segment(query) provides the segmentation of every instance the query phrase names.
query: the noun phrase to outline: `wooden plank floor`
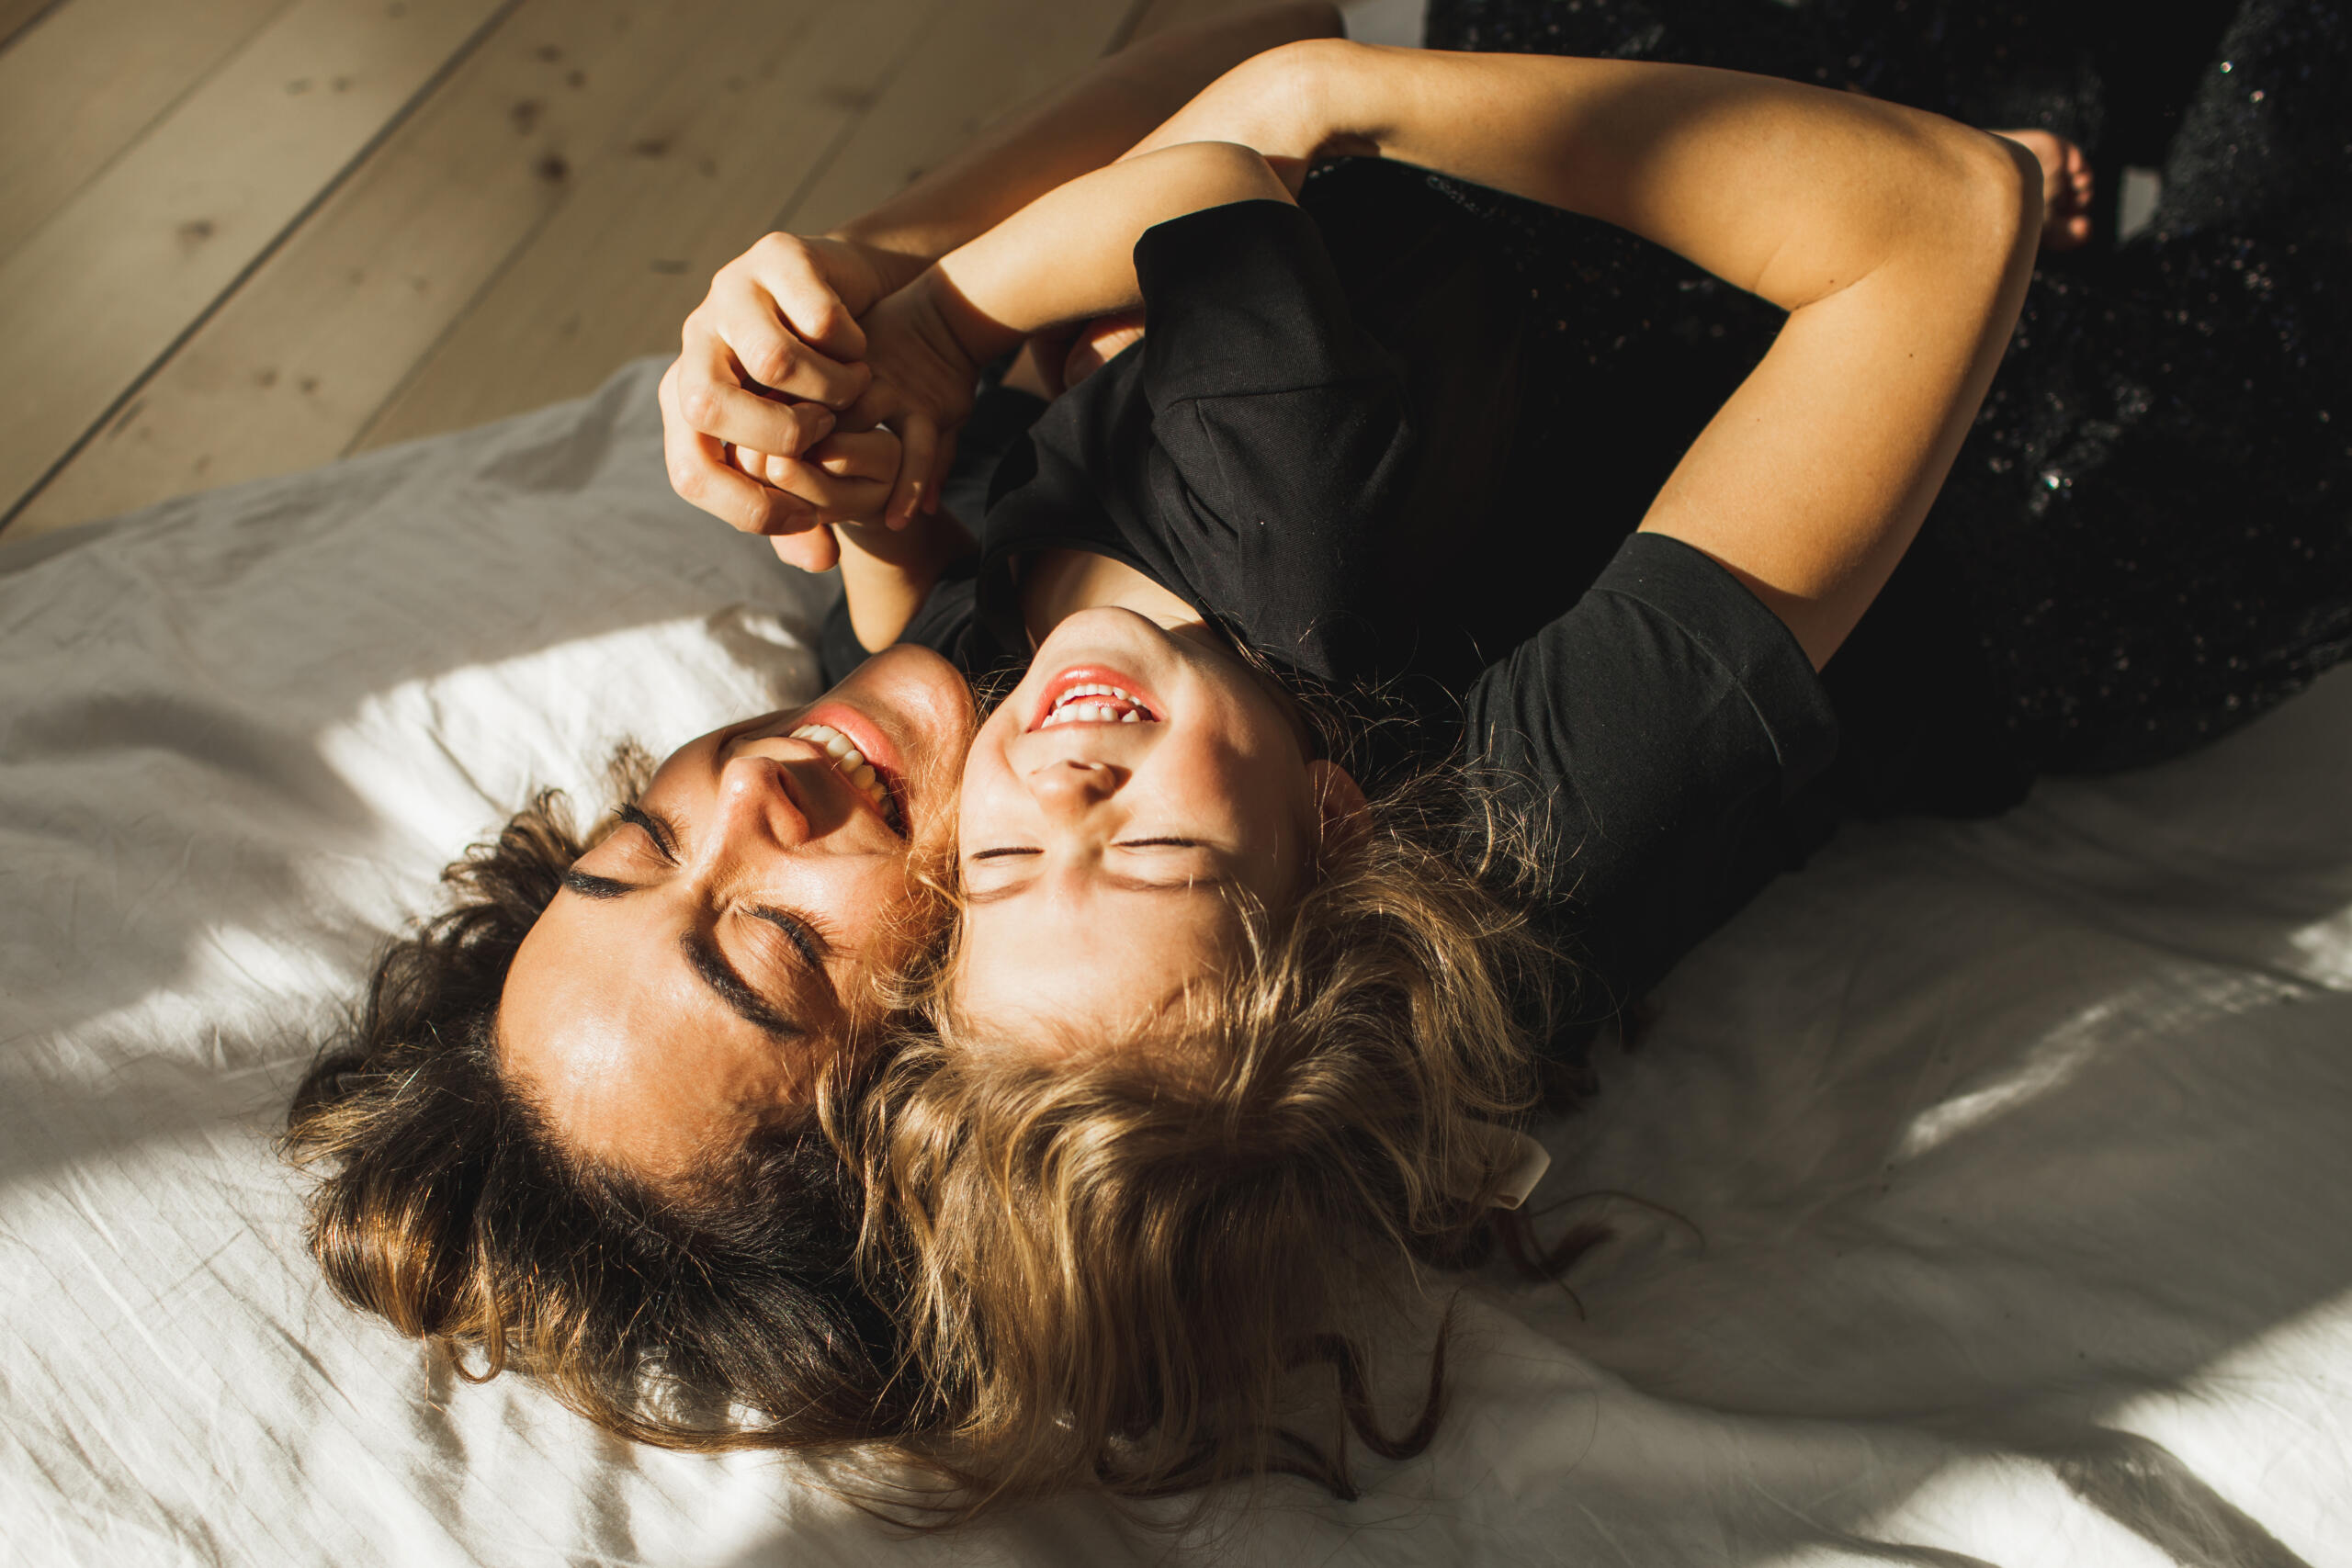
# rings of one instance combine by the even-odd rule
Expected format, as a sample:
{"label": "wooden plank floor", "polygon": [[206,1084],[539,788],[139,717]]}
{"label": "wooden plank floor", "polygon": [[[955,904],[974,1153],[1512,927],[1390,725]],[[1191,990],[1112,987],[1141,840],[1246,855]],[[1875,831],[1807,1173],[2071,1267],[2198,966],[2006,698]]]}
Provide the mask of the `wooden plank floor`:
{"label": "wooden plank floor", "polygon": [[587,391],[625,358],[667,347],[715,268],[770,226],[821,227],[865,207],[1125,38],[1226,8],[1236,0],[0,0],[0,538],[13,540],[210,486],[307,467],[371,446],[462,426]]}

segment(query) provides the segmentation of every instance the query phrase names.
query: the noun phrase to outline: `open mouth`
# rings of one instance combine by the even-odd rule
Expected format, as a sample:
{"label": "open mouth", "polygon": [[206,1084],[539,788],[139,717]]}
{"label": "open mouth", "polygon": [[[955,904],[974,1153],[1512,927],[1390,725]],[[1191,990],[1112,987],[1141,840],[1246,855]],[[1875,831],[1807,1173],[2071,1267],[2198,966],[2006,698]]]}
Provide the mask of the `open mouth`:
{"label": "open mouth", "polygon": [[905,818],[898,798],[887,781],[849,739],[829,725],[809,722],[789,731],[791,738],[808,741],[823,749],[834,768],[874,806],[892,830],[903,834]]}
{"label": "open mouth", "polygon": [[1064,672],[1048,684],[1042,710],[1031,727],[1031,732],[1074,724],[1132,724],[1161,722],[1161,716],[1151,699],[1136,692],[1132,683],[1114,671],[1092,668],[1078,668]]}
{"label": "open mouth", "polygon": [[1038,728],[1078,723],[1133,723],[1158,722],[1158,716],[1137,698],[1120,688],[1103,683],[1083,683],[1057,697]]}

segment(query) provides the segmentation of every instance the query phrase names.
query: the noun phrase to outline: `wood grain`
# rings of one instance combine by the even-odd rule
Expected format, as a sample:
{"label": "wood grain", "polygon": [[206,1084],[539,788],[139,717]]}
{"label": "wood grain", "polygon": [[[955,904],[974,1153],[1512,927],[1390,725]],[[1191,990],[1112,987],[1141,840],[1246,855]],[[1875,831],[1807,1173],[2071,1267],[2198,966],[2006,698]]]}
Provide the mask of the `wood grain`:
{"label": "wood grain", "polygon": [[288,4],[288,0],[73,0],[47,16],[0,54],[0,258],[13,251],[106,165]]}
{"label": "wood grain", "polygon": [[141,386],[135,408],[100,432],[17,515],[10,538],[109,514],[192,490],[308,467],[337,457],[460,314],[560,207],[610,162],[644,159],[624,134],[649,99],[680,74],[706,65],[712,40],[763,27],[797,28],[804,15],[791,6],[721,0],[528,0]]}
{"label": "wood grain", "polygon": [[927,168],[956,152],[982,128],[1067,81],[1119,40],[1134,8],[1131,0],[995,0],[951,6],[939,18],[842,147],[805,190],[785,205],[770,226],[797,232],[820,232],[855,216],[904,187]]}
{"label": "wood grain", "polygon": [[55,6],[57,0],[0,0],[0,49],[5,49],[17,33]]}
{"label": "wood grain", "polygon": [[1209,19],[1226,13],[1256,4],[1261,0],[1146,0],[1128,34],[1130,39],[1138,39],[1172,28]]}
{"label": "wood grain", "polygon": [[300,217],[512,0],[298,0],[260,31],[0,264],[0,514],[8,514],[116,404]]}
{"label": "wood grain", "polygon": [[462,316],[441,344],[358,439],[366,449],[502,416],[589,390],[628,357],[675,347],[680,322],[706,293],[710,275],[763,231],[782,193],[798,189],[865,118],[909,51],[944,9],[991,9],[1001,0],[862,0],[859,5],[810,4],[788,37],[741,31],[710,39],[706,55],[650,101],[621,134],[645,153],[600,167]]}

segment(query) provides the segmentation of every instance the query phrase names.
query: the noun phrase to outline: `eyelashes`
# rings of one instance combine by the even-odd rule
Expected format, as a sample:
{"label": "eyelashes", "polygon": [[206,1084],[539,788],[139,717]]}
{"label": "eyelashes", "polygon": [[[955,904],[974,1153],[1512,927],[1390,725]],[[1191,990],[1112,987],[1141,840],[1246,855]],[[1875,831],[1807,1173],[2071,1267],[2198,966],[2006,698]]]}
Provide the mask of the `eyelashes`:
{"label": "eyelashes", "polygon": [[750,911],[754,917],[769,923],[783,932],[808,968],[820,972],[830,946],[820,931],[808,921],[791,912],[769,907],[758,907]]}
{"label": "eyelashes", "polygon": [[[1149,838],[1113,840],[1111,847],[1128,850],[1152,848],[1204,849],[1207,847],[1204,840],[1180,837],[1155,837]],[[975,852],[967,858],[974,863],[1023,855],[1035,855],[1044,852],[1038,846],[1013,845],[993,847]]]}
{"label": "eyelashes", "polygon": [[623,822],[637,827],[646,833],[665,859],[675,864],[678,859],[676,837],[668,823],[654,817],[634,803],[627,803],[616,808],[616,815]]}
{"label": "eyelashes", "polygon": [[[775,907],[751,907],[746,912],[781,931],[807,968],[820,974],[831,945],[821,930],[807,918]],[[678,840],[673,824],[631,802],[616,808],[617,819],[644,832],[662,858],[674,867],[679,863]],[[579,891],[595,897],[612,897],[611,888],[624,886],[573,871],[566,879]],[[592,888],[582,884],[605,885]]]}

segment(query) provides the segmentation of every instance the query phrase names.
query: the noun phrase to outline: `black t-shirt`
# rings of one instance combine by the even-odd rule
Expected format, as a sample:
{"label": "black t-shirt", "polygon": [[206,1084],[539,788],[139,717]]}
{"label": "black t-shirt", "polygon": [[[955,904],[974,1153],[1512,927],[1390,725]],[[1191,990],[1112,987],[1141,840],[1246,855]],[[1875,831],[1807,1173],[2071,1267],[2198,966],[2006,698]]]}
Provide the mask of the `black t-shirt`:
{"label": "black t-shirt", "polygon": [[[1451,482],[1463,435],[1447,436],[1443,410],[1419,411],[1413,354],[1385,345],[1360,317],[1311,218],[1285,202],[1252,201],[1206,210],[1153,228],[1136,247],[1148,326],[1143,343],[1042,412],[988,399],[994,436],[965,449],[982,453],[1003,437],[977,557],[950,574],[905,632],[977,675],[1027,660],[1013,571],[1023,554],[1053,546],[1094,551],[1131,564],[1215,618],[1230,636],[1295,675],[1341,690],[1376,682],[1419,691],[1442,673],[1454,698],[1442,720],[1425,701],[1424,742],[1460,737],[1462,759],[1541,827],[1544,892],[1589,968],[1596,1011],[1645,991],[1683,952],[1819,840],[1828,820],[1804,796],[1838,747],[1838,720],[1808,660],[1781,620],[1705,555],[1658,535],[1600,540],[1601,570],[1550,583],[1553,616],[1491,664],[1476,652],[1485,632],[1458,597],[1442,616],[1415,599],[1415,564],[1448,542],[1455,497],[1477,490]],[[828,630],[829,666],[856,649],[842,614]],[[1511,579],[1522,563],[1487,558],[1470,575]]]}

